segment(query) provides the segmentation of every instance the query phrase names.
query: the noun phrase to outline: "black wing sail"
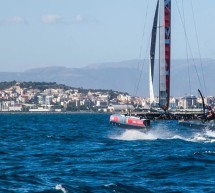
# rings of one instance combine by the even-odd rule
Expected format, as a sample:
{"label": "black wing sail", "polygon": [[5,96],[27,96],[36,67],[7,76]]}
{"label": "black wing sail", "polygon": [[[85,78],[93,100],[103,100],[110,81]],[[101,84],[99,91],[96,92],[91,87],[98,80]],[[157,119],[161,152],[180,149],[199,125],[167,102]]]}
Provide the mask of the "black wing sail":
{"label": "black wing sail", "polygon": [[203,112],[205,116],[206,113],[205,104],[203,96],[200,90],[198,88],[198,91],[201,97],[203,106]]}
{"label": "black wing sail", "polygon": [[158,0],[157,4],[154,18],[152,31],[151,36],[151,40],[150,55],[151,72],[152,83],[153,83],[154,69],[155,54],[156,42],[157,29],[158,13],[159,2]]}

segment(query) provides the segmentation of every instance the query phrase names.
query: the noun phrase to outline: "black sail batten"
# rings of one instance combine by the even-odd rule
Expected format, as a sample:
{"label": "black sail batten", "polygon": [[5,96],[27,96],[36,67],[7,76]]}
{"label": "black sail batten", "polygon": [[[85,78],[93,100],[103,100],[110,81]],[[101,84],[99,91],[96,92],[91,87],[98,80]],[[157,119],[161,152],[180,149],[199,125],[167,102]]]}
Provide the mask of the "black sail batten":
{"label": "black sail batten", "polygon": [[153,82],[154,74],[154,68],[155,54],[156,44],[157,30],[158,14],[159,2],[158,0],[157,4],[154,18],[152,30],[151,35],[151,40],[150,55],[151,72],[152,83]]}
{"label": "black sail batten", "polygon": [[200,90],[198,88],[198,91],[201,97],[203,106],[203,112],[205,116],[206,112],[206,111],[204,99],[202,94]]}

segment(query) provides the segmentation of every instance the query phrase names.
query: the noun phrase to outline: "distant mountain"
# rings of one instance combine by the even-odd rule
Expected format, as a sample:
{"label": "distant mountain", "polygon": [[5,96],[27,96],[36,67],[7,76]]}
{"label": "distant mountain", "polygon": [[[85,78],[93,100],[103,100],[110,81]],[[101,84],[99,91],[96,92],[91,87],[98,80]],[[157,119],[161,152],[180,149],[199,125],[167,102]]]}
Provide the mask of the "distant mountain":
{"label": "distant mountain", "polygon": [[[130,61],[113,62],[89,65],[83,68],[50,67],[33,69],[23,72],[0,72],[0,81],[10,81],[14,80],[21,81],[37,81],[56,82],[60,84],[63,84],[74,87],[78,87],[98,89],[111,89],[129,93],[133,95],[148,96],[148,60],[128,60]],[[193,60],[173,60],[171,67],[171,96],[183,96],[190,93],[190,88],[193,95],[197,95],[197,90],[198,88],[202,89],[205,95],[204,80],[205,80],[207,95],[211,95],[215,96],[215,88],[214,84],[215,80],[214,76],[215,70],[215,60],[211,59],[204,59],[202,63],[198,59]],[[158,87],[158,69],[156,66],[155,71],[155,86]],[[155,93],[159,89],[155,88]]]}

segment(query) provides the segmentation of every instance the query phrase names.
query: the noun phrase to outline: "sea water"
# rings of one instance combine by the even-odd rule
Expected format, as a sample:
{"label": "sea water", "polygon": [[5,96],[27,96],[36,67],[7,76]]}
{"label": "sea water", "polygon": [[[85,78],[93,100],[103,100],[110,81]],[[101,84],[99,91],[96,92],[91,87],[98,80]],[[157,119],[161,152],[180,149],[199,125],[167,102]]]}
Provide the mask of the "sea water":
{"label": "sea water", "polygon": [[203,192],[215,192],[215,132],[207,129],[192,129],[177,125],[177,121],[162,121],[152,122],[152,126],[149,131],[131,130],[122,129],[109,125],[109,115],[105,114],[32,114],[13,113],[15,114],[0,114],[0,193],[7,193],[115,193],[176,192],[196,193]]}

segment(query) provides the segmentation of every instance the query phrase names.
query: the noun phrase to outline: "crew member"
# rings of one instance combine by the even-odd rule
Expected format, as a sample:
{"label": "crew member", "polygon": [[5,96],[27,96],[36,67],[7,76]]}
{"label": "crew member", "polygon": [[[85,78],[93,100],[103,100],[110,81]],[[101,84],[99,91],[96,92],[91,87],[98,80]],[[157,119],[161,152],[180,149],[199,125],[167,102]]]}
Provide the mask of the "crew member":
{"label": "crew member", "polygon": [[211,107],[212,106],[207,106],[207,120],[209,121],[215,119],[215,114]]}

